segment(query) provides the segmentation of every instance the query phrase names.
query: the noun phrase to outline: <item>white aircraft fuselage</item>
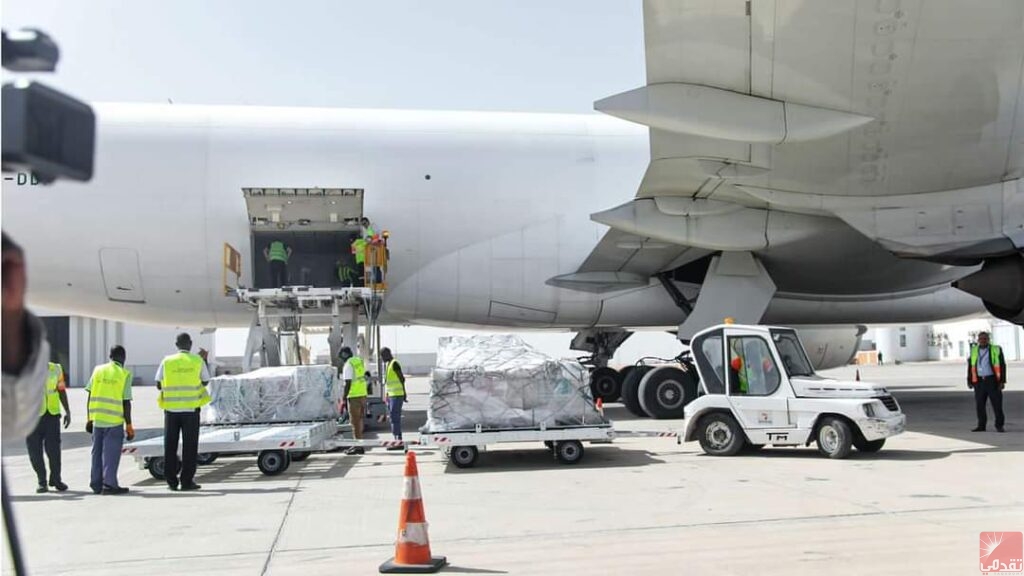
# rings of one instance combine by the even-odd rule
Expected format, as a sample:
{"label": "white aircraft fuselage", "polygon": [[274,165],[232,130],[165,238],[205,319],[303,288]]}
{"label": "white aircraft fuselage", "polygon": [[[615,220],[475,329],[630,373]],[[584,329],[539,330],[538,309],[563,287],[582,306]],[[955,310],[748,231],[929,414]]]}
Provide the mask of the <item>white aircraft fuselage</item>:
{"label": "white aircraft fuselage", "polygon": [[[550,278],[576,271],[608,229],[590,220],[591,214],[633,199],[650,157],[647,128],[604,116],[548,114],[97,104],[98,134],[95,176],[88,184],[33,185],[25,176],[4,181],[3,226],[27,251],[33,304],[80,315],[172,325],[214,327],[249,325],[253,310],[223,293],[225,243],[242,253],[242,285],[249,285],[254,265],[243,187],[363,188],[365,213],[379,230],[388,229],[391,256],[386,321],[572,329],[595,326],[675,326],[685,317],[659,283],[599,295],[546,285]],[[948,286],[974,269],[896,258],[836,218],[808,217],[799,225],[809,227],[777,259],[769,248],[761,256],[779,286],[764,321],[779,324],[842,324],[931,321],[982,312],[981,301]],[[133,303],[117,297],[119,289],[138,295]],[[679,284],[685,293],[695,294],[696,285]]]}

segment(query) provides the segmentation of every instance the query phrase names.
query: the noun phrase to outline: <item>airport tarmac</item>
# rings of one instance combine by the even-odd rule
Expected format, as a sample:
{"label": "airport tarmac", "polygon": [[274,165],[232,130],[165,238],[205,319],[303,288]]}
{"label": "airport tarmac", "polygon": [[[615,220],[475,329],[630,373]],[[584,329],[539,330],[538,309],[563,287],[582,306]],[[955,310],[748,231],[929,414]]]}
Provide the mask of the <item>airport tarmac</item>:
{"label": "airport tarmac", "polygon": [[[541,446],[502,448],[485,452],[474,469],[460,470],[446,464],[439,452],[420,452],[420,475],[433,552],[450,558],[447,572],[470,574],[977,574],[980,531],[1024,531],[1024,391],[1024,363],[1010,364],[1006,397],[1007,433],[974,433],[973,399],[961,364],[934,363],[861,368],[861,378],[889,386],[907,414],[909,432],[891,439],[880,453],[835,461],[823,458],[813,449],[767,449],[757,454],[726,458],[705,457],[697,444],[654,438],[620,440],[611,445],[588,446],[584,460],[574,467],[557,464]],[[221,459],[199,471],[200,492],[174,494],[127,458],[122,461],[120,481],[132,491],[124,496],[95,496],[88,490],[89,438],[84,431],[84,392],[70,391],[75,420],[64,438],[64,480],[72,487],[68,493],[35,495],[35,479],[24,450],[5,448],[3,460],[30,574],[172,574],[307,575],[372,574],[393,552],[404,459],[401,453],[375,450],[363,456],[315,455],[275,478],[261,475],[252,457]],[[155,405],[155,388],[137,388],[133,405],[139,438],[160,434],[162,418]],[[662,430],[679,428],[682,422],[634,419],[618,404],[606,408],[620,430]],[[424,422],[427,380],[412,381],[407,430]],[[846,366],[828,373],[851,378],[855,369]]]}

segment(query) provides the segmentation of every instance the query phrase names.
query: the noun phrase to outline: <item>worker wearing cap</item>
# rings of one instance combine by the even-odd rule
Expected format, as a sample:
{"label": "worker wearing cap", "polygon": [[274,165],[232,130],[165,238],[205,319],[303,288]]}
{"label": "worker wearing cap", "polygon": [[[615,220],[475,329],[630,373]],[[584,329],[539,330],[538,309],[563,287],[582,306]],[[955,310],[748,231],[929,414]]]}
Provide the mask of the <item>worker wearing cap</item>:
{"label": "worker wearing cap", "polygon": [[[365,365],[361,358],[354,355],[350,347],[345,346],[340,349],[340,356],[344,364],[342,370],[342,378],[345,384],[344,395],[348,409],[354,439],[362,440],[368,388]],[[347,454],[365,454],[363,446],[353,446],[346,451]]]}
{"label": "worker wearing cap", "polygon": [[989,343],[989,334],[981,331],[978,335],[978,342],[972,346],[968,360],[968,387],[973,389],[976,403],[977,425],[972,431],[976,432],[985,431],[987,423],[987,408],[986,404],[990,399],[995,417],[995,425],[997,432],[1004,432],[1005,417],[1002,405],[1002,392],[1005,387],[1006,379],[1006,366],[1004,357],[1000,346]]}
{"label": "worker wearing cap", "polygon": [[[63,493],[69,487],[61,480],[61,405],[64,410],[63,425],[65,429],[70,425],[71,419],[64,375],[60,364],[49,362],[48,373],[42,404],[39,411],[39,420],[34,430],[26,439],[28,453],[32,467],[36,474],[38,482],[37,493],[46,493],[50,486]],[[50,466],[50,473],[47,485],[47,472],[44,457],[44,450]]]}
{"label": "worker wearing cap", "polygon": [[85,389],[88,393],[88,417],[85,429],[92,435],[92,457],[90,486],[95,494],[114,495],[128,493],[128,488],[119,486],[117,476],[124,439],[133,440],[135,433],[132,425],[131,402],[132,397],[131,386],[132,374],[124,368],[126,352],[123,346],[117,345],[110,349],[110,362],[96,367]]}
{"label": "worker wearing cap", "polygon": [[[210,377],[206,363],[202,357],[191,353],[192,342],[188,333],[180,333],[176,339],[177,353],[163,358],[155,377],[159,391],[158,404],[164,411],[165,430],[164,443],[165,480],[172,491],[180,490],[184,491],[197,490],[201,487],[194,482],[197,465],[200,418],[200,408],[211,400],[206,388]],[[179,434],[182,441],[182,453],[180,465],[180,485],[178,475],[179,469],[178,452]]]}
{"label": "worker wearing cap", "polygon": [[274,240],[264,250],[264,255],[266,259],[270,264],[271,280],[274,287],[279,288],[285,286],[288,282],[288,262],[292,254],[292,249],[282,241],[278,240]]}
{"label": "worker wearing cap", "polygon": [[[398,362],[394,358],[390,349],[386,347],[381,349],[380,355],[382,360],[386,363],[385,374],[385,388],[386,398],[391,424],[391,431],[395,440],[402,441],[402,421],[401,423],[403,405],[406,399],[405,377]],[[401,450],[403,446],[392,446],[387,450]]]}

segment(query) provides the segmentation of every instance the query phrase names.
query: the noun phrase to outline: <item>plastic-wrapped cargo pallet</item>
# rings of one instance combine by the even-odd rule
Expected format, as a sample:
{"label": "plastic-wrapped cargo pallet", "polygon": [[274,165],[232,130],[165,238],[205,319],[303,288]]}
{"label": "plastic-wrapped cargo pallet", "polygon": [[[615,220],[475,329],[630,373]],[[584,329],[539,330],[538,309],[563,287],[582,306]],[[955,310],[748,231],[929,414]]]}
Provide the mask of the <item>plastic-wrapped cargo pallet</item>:
{"label": "plastic-wrapped cargo pallet", "polygon": [[334,367],[327,365],[268,367],[243,374],[218,376],[208,383],[212,401],[202,409],[201,419],[204,424],[250,423],[265,423],[295,421],[326,420],[338,417],[341,392]]}
{"label": "plastic-wrapped cargo pallet", "polygon": [[541,353],[516,336],[507,335],[440,338],[436,367],[432,372],[428,421],[422,430],[427,433],[472,429],[479,425],[486,429],[504,429],[577,426],[606,424],[607,420],[596,410],[590,395],[587,370],[576,361],[554,359]]}

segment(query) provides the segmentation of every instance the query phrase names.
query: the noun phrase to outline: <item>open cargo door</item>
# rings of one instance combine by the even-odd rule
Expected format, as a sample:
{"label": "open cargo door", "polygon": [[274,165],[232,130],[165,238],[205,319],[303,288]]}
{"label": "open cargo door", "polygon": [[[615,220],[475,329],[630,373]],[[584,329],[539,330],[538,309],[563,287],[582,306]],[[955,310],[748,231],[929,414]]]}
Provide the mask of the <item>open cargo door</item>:
{"label": "open cargo door", "polygon": [[242,188],[250,221],[253,270],[252,284],[254,288],[278,288],[272,281],[269,263],[264,253],[274,241],[282,241],[291,251],[287,267],[288,271],[286,285],[301,285],[321,287],[331,287],[347,285],[339,274],[339,267],[356,268],[350,246],[360,232],[360,221],[363,216],[363,190],[352,188]]}

